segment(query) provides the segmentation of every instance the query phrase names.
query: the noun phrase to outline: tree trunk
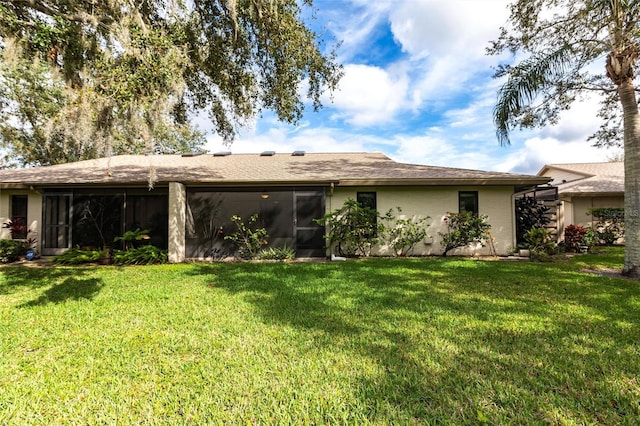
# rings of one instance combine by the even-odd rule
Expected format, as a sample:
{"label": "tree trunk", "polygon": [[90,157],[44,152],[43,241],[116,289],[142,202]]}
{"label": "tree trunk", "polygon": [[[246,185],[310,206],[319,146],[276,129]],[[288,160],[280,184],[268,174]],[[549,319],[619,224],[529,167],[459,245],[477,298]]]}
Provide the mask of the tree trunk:
{"label": "tree trunk", "polygon": [[624,115],[624,145],[625,193],[624,197],[625,217],[625,257],[622,275],[638,278],[640,274],[640,119],[633,80],[628,78],[619,84],[618,89]]}

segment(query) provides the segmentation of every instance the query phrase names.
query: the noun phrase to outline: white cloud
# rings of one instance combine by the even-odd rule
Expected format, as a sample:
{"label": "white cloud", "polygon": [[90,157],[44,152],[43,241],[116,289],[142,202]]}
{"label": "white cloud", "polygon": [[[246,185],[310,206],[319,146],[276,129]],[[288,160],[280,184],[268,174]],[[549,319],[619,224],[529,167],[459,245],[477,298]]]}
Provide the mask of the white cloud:
{"label": "white cloud", "polygon": [[545,138],[535,137],[525,141],[524,146],[506,158],[502,163],[499,168],[505,171],[534,174],[538,172],[545,164],[562,163],[601,162],[607,161],[620,152],[615,148],[604,149],[592,147],[587,141],[581,141],[563,142],[553,138]]}
{"label": "white cloud", "polygon": [[390,12],[390,22],[395,37],[401,44],[406,52],[415,57],[421,57],[429,55],[444,56],[455,55],[464,61],[483,56],[485,48],[490,40],[496,38],[499,28],[508,18],[507,1],[484,2],[475,0],[418,0],[398,3]]}
{"label": "white cloud", "polygon": [[409,84],[408,78],[401,68],[392,68],[388,70],[384,70],[378,67],[352,64],[346,66],[344,76],[340,82],[339,88],[333,95],[333,102],[332,107],[337,110],[336,116],[343,119],[350,124],[358,126],[364,126],[393,121],[396,113],[406,107],[406,102]]}

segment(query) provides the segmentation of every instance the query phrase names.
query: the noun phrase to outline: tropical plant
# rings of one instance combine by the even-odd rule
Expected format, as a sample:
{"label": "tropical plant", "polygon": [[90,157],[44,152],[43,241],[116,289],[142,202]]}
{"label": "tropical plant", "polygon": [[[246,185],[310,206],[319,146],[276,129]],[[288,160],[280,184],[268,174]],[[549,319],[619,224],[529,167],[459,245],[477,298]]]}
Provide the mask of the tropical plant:
{"label": "tropical plant", "polygon": [[268,233],[265,228],[259,228],[254,225],[258,219],[258,214],[253,214],[245,224],[240,216],[234,215],[230,219],[236,226],[237,230],[231,234],[225,236],[224,239],[231,241],[237,245],[237,256],[242,259],[255,259],[263,246],[267,244]]}
{"label": "tropical plant", "polygon": [[463,212],[459,213],[447,213],[444,219],[447,228],[447,232],[438,232],[442,240],[441,244],[444,247],[443,256],[446,256],[450,250],[461,247],[467,246],[473,243],[483,244],[490,237],[489,232],[491,226],[486,221],[488,217],[485,215],[476,215],[470,212]]}
{"label": "tropical plant", "polygon": [[122,251],[118,250],[114,251],[113,256],[113,264],[118,265],[145,265],[166,263],[168,260],[168,256],[167,251],[151,245],[147,245],[139,247]]}
{"label": "tropical plant", "polygon": [[14,262],[19,259],[20,256],[24,255],[28,247],[27,246],[24,241],[19,240],[7,239],[0,239],[0,263],[9,263]]}
{"label": "tropical plant", "polygon": [[592,215],[598,222],[594,225],[597,238],[605,244],[612,244],[624,236],[624,208],[593,208],[588,211],[588,214]]}
{"label": "tropical plant", "polygon": [[341,256],[351,257],[358,256],[370,256],[372,247],[380,241],[380,237],[384,232],[384,225],[378,220],[380,216],[377,210],[360,205],[355,199],[348,198],[340,208],[333,211],[320,218],[315,220],[316,223],[328,226],[327,237],[327,242],[329,247],[333,249]]}
{"label": "tropical plant", "polygon": [[114,242],[123,241],[125,250],[129,250],[129,249],[133,248],[134,243],[139,241],[148,240],[150,239],[149,230],[141,230],[142,229],[138,228],[134,230],[127,231],[120,236],[114,238]]}
{"label": "tropical plant", "polygon": [[25,223],[22,222],[22,220],[15,219],[13,220],[8,220],[3,223],[2,227],[9,230],[12,239],[25,239],[30,231]]}
{"label": "tropical plant", "polygon": [[[596,0],[590,1],[568,0],[516,0],[511,4],[508,25],[502,28],[499,38],[492,43],[488,53],[499,54],[505,51],[522,54],[513,57],[522,58],[518,64],[499,66],[495,77],[507,77],[506,81],[499,90],[497,103],[494,110],[494,118],[500,143],[509,144],[509,132],[516,126],[525,127],[541,126],[558,121],[560,112],[569,108],[573,101],[588,93],[601,93],[602,107],[599,116],[605,120],[599,131],[591,137],[597,145],[618,144],[624,142],[625,182],[625,212],[626,244],[623,274],[631,276],[640,276],[640,194],[635,181],[640,172],[640,114],[636,97],[635,69],[638,61],[640,37],[640,2],[625,0]],[[592,64],[605,58],[599,73],[594,73]]]}
{"label": "tropical plant", "polygon": [[556,245],[548,229],[544,228],[532,228],[526,233],[524,237],[526,245],[530,252],[530,258],[534,260],[544,261],[549,259],[556,251]]}
{"label": "tropical plant", "polygon": [[257,258],[261,260],[266,260],[289,261],[295,259],[296,255],[295,251],[291,248],[285,245],[285,246],[280,248],[276,247],[271,247],[262,250],[258,253]]}
{"label": "tropical plant", "polygon": [[74,248],[54,257],[53,262],[57,264],[68,265],[73,265],[89,263],[95,263],[106,257],[109,253],[105,250],[93,250],[77,248]]}
{"label": "tropical plant", "polygon": [[259,114],[262,109],[272,109],[281,120],[292,123],[300,119],[306,103],[301,94],[302,85],[314,109],[320,108],[323,90],[335,88],[342,72],[333,52],[324,55],[320,50],[321,38],[304,24],[305,9],[312,7],[312,0],[243,1],[229,0],[119,0],[92,2],[77,0],[53,1],[49,0],[17,1],[0,1],[0,97],[3,106],[0,110],[0,141],[15,164],[51,164],[113,154],[193,151],[202,147],[206,139],[189,122],[197,112],[207,112],[212,126],[225,141],[232,141],[239,125]]}
{"label": "tropical plant", "polygon": [[515,199],[516,233],[516,240],[519,244],[524,242],[524,235],[531,229],[537,227],[543,227],[550,222],[549,214],[550,208],[539,202],[535,197],[525,196]]}
{"label": "tropical plant", "polygon": [[386,223],[384,230],[385,241],[393,250],[395,256],[406,256],[412,254],[414,249],[417,244],[425,240],[427,236],[427,228],[429,224],[430,216],[422,217],[413,216],[409,217],[402,217],[402,208],[396,207],[397,216],[393,212],[393,210],[389,210],[383,218]]}
{"label": "tropical plant", "polygon": [[574,251],[579,252],[582,245],[583,247],[583,242],[586,235],[587,231],[584,227],[577,225],[572,224],[565,227],[564,232],[564,239],[565,245],[569,248],[573,249]]}

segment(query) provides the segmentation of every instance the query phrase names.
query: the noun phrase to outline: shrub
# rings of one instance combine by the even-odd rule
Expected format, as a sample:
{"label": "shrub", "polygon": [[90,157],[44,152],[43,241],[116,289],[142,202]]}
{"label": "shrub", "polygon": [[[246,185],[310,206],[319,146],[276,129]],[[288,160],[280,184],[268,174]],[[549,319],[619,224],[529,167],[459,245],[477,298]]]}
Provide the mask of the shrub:
{"label": "shrub", "polygon": [[464,212],[460,213],[449,213],[444,217],[447,227],[447,232],[439,234],[442,239],[442,244],[444,248],[443,256],[446,256],[449,251],[455,248],[468,246],[472,243],[482,243],[489,238],[489,230],[491,226],[486,222],[487,216],[483,215],[476,216],[470,212]]}
{"label": "shrub", "polygon": [[605,244],[612,244],[624,236],[624,208],[593,208],[588,211],[588,214],[592,215],[597,221],[595,225],[595,232],[598,240],[602,241]]}
{"label": "shrub", "polygon": [[[413,250],[418,243],[425,240],[427,236],[427,228],[430,217],[421,217],[399,218],[393,214],[393,210],[389,210],[383,219],[388,223],[384,228],[385,240],[393,250],[396,256],[406,256],[412,254]],[[400,207],[395,208],[399,215],[402,211]]]}
{"label": "shrub", "polygon": [[328,245],[335,250],[341,256],[353,257],[356,256],[369,256],[372,248],[379,240],[379,236],[384,232],[384,226],[378,221],[379,215],[377,210],[367,207],[363,207],[355,200],[348,198],[341,208],[327,214],[319,219],[315,219],[316,223],[328,226],[327,239]]}
{"label": "shrub", "polygon": [[28,247],[26,243],[22,241],[18,240],[4,239],[0,239],[0,263],[9,263],[17,261],[21,255],[24,255]]}
{"label": "shrub", "polygon": [[56,256],[52,261],[57,264],[72,265],[90,263],[95,263],[108,256],[107,250],[90,250],[75,248],[67,251],[60,255]]}
{"label": "shrub", "polygon": [[166,251],[151,245],[142,246],[123,251],[118,250],[113,253],[113,264],[118,265],[145,265],[166,263],[168,260],[168,255]]}
{"label": "shrub", "polygon": [[583,241],[587,232],[585,228],[581,226],[573,225],[569,225],[565,227],[564,233],[564,237],[565,245],[570,248],[577,252],[579,251],[579,247],[583,245]]}
{"label": "shrub", "polygon": [[142,230],[138,228],[132,231],[127,231],[121,236],[114,238],[114,242],[123,241],[125,250],[132,248],[135,242],[145,240],[149,240],[150,238],[149,234],[150,230]]}
{"label": "shrub", "polygon": [[243,222],[241,216],[233,215],[231,219],[238,229],[233,233],[224,237],[225,240],[230,240],[238,246],[237,256],[243,259],[254,259],[262,247],[267,244],[268,235],[265,228],[258,228],[252,229],[252,227],[258,219],[258,215],[254,214],[249,219],[246,224]]}
{"label": "shrub", "polygon": [[550,232],[544,228],[532,228],[526,233],[524,237],[526,245],[530,252],[530,259],[542,261],[548,260],[549,257],[556,252],[556,245],[551,236]]}
{"label": "shrub", "polygon": [[257,258],[261,260],[270,260],[287,261],[295,259],[296,253],[292,248],[286,246],[282,248],[276,248],[272,247],[263,250],[258,253]]}
{"label": "shrub", "polygon": [[533,197],[524,196],[515,200],[516,224],[516,239],[517,243],[521,243],[525,242],[524,236],[531,228],[542,228],[550,222],[550,219],[548,215],[550,208],[540,203]]}

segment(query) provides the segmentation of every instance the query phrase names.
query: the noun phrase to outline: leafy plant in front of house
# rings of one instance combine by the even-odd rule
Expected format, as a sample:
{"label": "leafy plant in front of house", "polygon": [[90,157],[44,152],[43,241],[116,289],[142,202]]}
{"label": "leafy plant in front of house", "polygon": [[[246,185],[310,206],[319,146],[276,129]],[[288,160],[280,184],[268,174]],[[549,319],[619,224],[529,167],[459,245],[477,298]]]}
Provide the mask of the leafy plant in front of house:
{"label": "leafy plant in front of house", "polygon": [[565,227],[564,234],[564,240],[566,247],[570,248],[576,252],[579,252],[581,247],[583,246],[583,241],[587,232],[585,228],[581,226],[572,224]]}
{"label": "leafy plant in front of house", "polygon": [[530,258],[534,260],[543,261],[549,260],[550,256],[556,252],[556,244],[553,239],[550,232],[544,228],[536,227],[529,230],[524,236],[525,243],[530,252]]}
{"label": "leafy plant in front of house", "polygon": [[294,250],[287,246],[283,246],[285,247],[279,248],[271,247],[263,250],[258,253],[257,258],[261,260],[266,260],[289,261],[295,259],[296,254]]}
{"label": "leafy plant in front of house", "polygon": [[25,224],[20,220],[8,220],[3,223],[2,227],[9,230],[12,239],[26,239],[29,232],[32,232],[28,228],[26,224]]}
{"label": "leafy plant in front of house", "polygon": [[393,210],[389,210],[383,218],[387,223],[384,228],[384,232],[385,242],[393,249],[394,255],[403,257],[412,254],[414,249],[417,244],[425,240],[427,236],[427,228],[429,224],[430,216],[422,217],[413,216],[411,217],[400,217],[403,209],[396,207],[397,216],[393,214]]}
{"label": "leafy plant in front of house", "polygon": [[14,262],[18,260],[20,256],[24,255],[28,247],[25,242],[20,240],[4,239],[0,239],[0,263],[4,264]]}
{"label": "leafy plant in front of house", "polygon": [[267,244],[268,234],[265,228],[259,228],[254,225],[258,219],[258,214],[253,214],[245,223],[240,216],[234,215],[230,219],[236,226],[236,231],[224,237],[225,240],[232,241],[237,247],[237,256],[242,259],[255,259],[263,246]]}
{"label": "leafy plant in front of house", "polygon": [[597,221],[595,225],[595,231],[597,238],[605,244],[612,244],[624,236],[624,208],[593,208],[588,211],[588,214],[592,215]]}
{"label": "leafy plant in front of house", "polygon": [[166,263],[168,260],[168,256],[167,251],[152,245],[145,245],[135,248],[131,248],[127,250],[116,250],[113,254],[113,264],[118,265],[146,265]]}
{"label": "leafy plant in front of house", "polygon": [[491,225],[487,223],[487,215],[475,215],[470,212],[463,212],[459,213],[447,213],[444,219],[448,231],[439,233],[442,240],[441,244],[444,248],[443,256],[446,256],[450,250],[461,247],[467,246],[473,243],[477,243],[484,244],[484,241],[490,238],[489,232]]}
{"label": "leafy plant in front of house", "polygon": [[114,238],[114,242],[123,241],[125,250],[133,248],[135,243],[136,242],[150,239],[149,232],[151,231],[147,230],[142,230],[138,228],[134,230],[127,231],[120,236]]}
{"label": "leafy plant in front of house", "polygon": [[75,265],[91,263],[96,263],[107,256],[107,250],[94,250],[77,248],[73,248],[57,256],[53,260],[54,263],[64,265]]}
{"label": "leafy plant in front of house", "polygon": [[340,256],[352,257],[361,256],[369,256],[371,252],[372,247],[380,241],[379,237],[384,231],[384,225],[379,221],[380,217],[376,209],[361,206],[356,200],[349,198],[344,203],[342,207],[331,212],[319,219],[315,219],[315,223],[328,226],[327,239],[328,246],[335,250]]}
{"label": "leafy plant in front of house", "polygon": [[516,234],[516,240],[518,244],[525,243],[524,235],[532,228],[542,228],[550,222],[549,213],[550,208],[538,202],[535,197],[525,196],[515,199]]}

